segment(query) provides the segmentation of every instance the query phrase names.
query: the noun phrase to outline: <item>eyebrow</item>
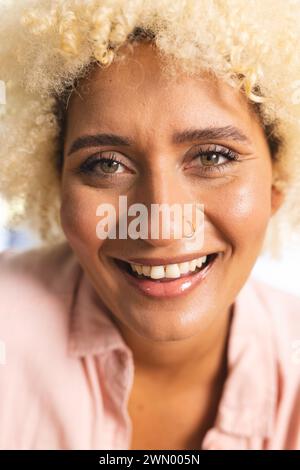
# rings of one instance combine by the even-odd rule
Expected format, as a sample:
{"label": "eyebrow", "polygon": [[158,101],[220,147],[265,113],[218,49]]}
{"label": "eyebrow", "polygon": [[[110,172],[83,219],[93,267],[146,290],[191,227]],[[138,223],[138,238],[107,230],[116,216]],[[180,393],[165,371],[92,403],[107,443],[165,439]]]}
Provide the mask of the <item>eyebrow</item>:
{"label": "eyebrow", "polygon": [[228,125],[230,126],[218,127],[210,127],[199,129],[195,129],[193,128],[178,132],[173,135],[172,142],[178,144],[187,142],[195,140],[235,140],[241,142],[250,143],[249,138],[240,130],[236,127]]}
{"label": "eyebrow", "polygon": [[[198,128],[190,128],[183,131],[174,133],[172,137],[172,144],[178,144],[199,140],[233,140],[244,143],[251,143],[247,136],[239,129],[233,126],[225,126],[223,127],[211,127],[196,129]],[[91,147],[95,147],[107,145],[114,146],[130,146],[134,144],[133,140],[120,135],[108,133],[101,133],[99,134],[82,136],[76,139],[72,144],[68,153],[70,155],[83,148]]]}
{"label": "eyebrow", "polygon": [[82,136],[75,140],[72,144],[68,153],[69,155],[83,148],[90,147],[95,147],[103,145],[122,146],[130,146],[134,142],[127,138],[114,134],[109,134],[103,133],[105,134],[99,134]]}

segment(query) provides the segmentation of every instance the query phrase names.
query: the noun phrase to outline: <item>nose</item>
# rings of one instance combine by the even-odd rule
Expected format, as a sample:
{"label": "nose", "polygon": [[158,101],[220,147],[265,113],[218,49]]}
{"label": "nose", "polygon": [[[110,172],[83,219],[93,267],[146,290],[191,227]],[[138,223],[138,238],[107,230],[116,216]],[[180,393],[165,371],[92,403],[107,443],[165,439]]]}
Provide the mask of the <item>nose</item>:
{"label": "nose", "polygon": [[184,236],[192,236],[195,229],[195,212],[196,202],[192,197],[187,187],[183,183],[178,172],[174,169],[167,168],[164,170],[149,173],[143,182],[143,202],[147,208],[148,220],[147,218],[148,231],[148,235],[145,242],[155,247],[169,247],[175,243],[179,244]]}

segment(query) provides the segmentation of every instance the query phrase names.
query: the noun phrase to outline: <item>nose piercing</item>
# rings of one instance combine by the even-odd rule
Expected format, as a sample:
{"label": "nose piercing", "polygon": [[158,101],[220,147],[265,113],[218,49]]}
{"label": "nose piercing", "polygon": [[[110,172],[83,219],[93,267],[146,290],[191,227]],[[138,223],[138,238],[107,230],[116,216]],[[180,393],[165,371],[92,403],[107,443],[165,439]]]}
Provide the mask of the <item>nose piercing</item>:
{"label": "nose piercing", "polygon": [[186,221],[188,222],[191,228],[191,233],[188,235],[184,235],[184,238],[192,238],[195,233],[196,230],[193,224],[190,220]]}

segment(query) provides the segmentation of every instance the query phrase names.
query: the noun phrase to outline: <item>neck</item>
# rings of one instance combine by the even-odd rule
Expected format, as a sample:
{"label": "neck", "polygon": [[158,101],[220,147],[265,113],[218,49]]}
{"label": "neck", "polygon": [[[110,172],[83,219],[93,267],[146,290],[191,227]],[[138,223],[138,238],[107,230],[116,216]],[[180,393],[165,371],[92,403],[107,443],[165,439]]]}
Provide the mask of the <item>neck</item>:
{"label": "neck", "polygon": [[227,349],[229,334],[233,311],[233,304],[223,315],[219,316],[217,321],[209,326],[208,328],[186,339],[174,341],[153,341],[136,334],[125,325],[117,321],[117,325],[125,341],[133,353],[136,374],[167,384],[175,382],[183,386],[194,383],[199,385],[199,381],[204,386],[214,385],[224,378],[224,374],[226,374],[227,356]]}

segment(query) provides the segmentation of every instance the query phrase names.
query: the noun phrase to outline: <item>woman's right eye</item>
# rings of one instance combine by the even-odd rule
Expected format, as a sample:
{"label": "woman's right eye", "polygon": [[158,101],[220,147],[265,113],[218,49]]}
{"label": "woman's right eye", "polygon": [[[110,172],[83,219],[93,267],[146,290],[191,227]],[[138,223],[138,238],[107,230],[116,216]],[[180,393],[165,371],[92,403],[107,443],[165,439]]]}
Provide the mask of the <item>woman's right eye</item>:
{"label": "woman's right eye", "polygon": [[125,170],[124,169],[123,165],[119,162],[115,160],[109,159],[101,159],[97,164],[101,170],[105,173],[113,174],[117,173],[121,173]]}
{"label": "woman's right eye", "polygon": [[111,176],[122,173],[126,172],[126,167],[116,158],[114,153],[110,153],[108,157],[104,157],[99,154],[93,156],[87,159],[80,167],[80,172],[89,174],[97,176]]}

